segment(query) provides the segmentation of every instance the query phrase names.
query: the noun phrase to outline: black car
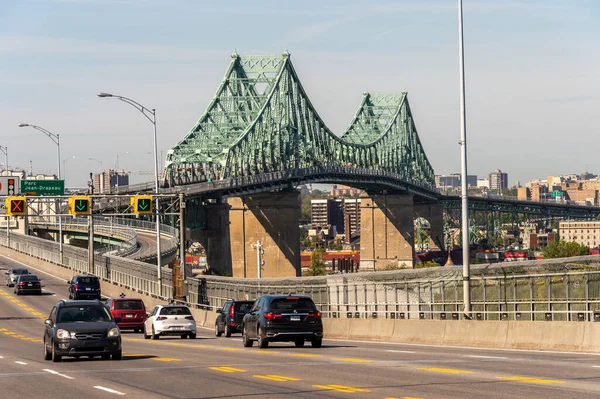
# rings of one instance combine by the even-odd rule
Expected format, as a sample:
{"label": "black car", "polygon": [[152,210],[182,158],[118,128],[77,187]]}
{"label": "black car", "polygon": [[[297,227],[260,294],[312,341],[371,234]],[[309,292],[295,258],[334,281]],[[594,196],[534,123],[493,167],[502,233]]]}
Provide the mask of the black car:
{"label": "black car", "polygon": [[41,281],[36,275],[29,274],[27,275],[19,275],[15,283],[14,292],[17,296],[25,293],[32,293],[40,295],[42,294],[42,290]]}
{"label": "black car", "polygon": [[82,299],[101,299],[101,292],[100,281],[97,276],[89,275],[76,275],[70,280],[66,282],[69,284],[69,299],[75,299],[73,300]]}
{"label": "black car", "polygon": [[77,358],[81,356],[100,356],[104,359],[120,360],[122,356],[121,334],[117,324],[121,318],[113,318],[102,302],[97,300],[85,301],[68,301],[62,300],[55,305],[45,323],[44,342],[44,359],[59,363],[64,355]]}
{"label": "black car", "polygon": [[222,309],[220,308],[215,311],[219,314],[215,322],[215,335],[219,337],[224,333],[226,337],[230,337],[232,333],[242,333],[241,325],[245,314],[249,312],[255,301],[237,300],[228,300],[224,305]]}
{"label": "black car", "polygon": [[322,347],[323,329],[321,315],[311,298],[307,296],[279,295],[260,296],[248,314],[244,316],[242,327],[243,343],[244,347],[251,347],[255,340],[260,348],[266,348],[269,342],[295,342],[296,347],[303,347],[306,340],[311,342],[313,348]]}

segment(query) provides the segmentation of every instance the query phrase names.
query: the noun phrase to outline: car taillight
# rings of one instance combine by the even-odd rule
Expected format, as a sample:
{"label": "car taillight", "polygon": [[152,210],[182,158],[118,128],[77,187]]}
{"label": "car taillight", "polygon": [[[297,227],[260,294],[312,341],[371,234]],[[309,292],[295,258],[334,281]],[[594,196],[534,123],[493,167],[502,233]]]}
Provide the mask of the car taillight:
{"label": "car taillight", "polygon": [[278,318],[282,318],[283,317],[282,315],[278,313],[269,312],[265,314],[265,318],[268,320],[274,320]]}
{"label": "car taillight", "polygon": [[78,284],[75,284],[74,289],[76,292],[78,289]]}
{"label": "car taillight", "polygon": [[192,316],[186,316],[185,319],[188,320],[194,320],[194,317]]}
{"label": "car taillight", "polygon": [[168,317],[160,316],[156,318],[157,321],[164,320],[168,319],[166,318]]}
{"label": "car taillight", "polygon": [[234,310],[234,306],[232,305],[230,309],[229,315],[232,317],[234,317],[235,313]]}
{"label": "car taillight", "polygon": [[40,282],[34,282],[35,287],[36,286],[39,286],[40,284]]}
{"label": "car taillight", "polygon": [[24,282],[20,282],[19,285],[19,286],[23,286],[26,284]]}
{"label": "car taillight", "polygon": [[312,312],[308,314],[309,318],[311,316],[317,319],[320,319],[322,316],[321,312],[317,311],[318,312]]}

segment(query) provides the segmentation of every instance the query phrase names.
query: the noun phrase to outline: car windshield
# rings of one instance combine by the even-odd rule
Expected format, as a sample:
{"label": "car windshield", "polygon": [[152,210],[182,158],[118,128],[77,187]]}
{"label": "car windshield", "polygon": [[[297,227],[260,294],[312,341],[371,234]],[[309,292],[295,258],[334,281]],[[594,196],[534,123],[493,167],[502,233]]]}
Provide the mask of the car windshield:
{"label": "car windshield", "polygon": [[281,311],[294,310],[303,310],[312,311],[316,310],[314,303],[310,299],[294,297],[287,297],[285,298],[279,298],[273,299],[270,306],[271,310]]}
{"label": "car windshield", "polygon": [[161,315],[175,315],[173,316],[180,315],[191,315],[189,308],[185,307],[165,307],[161,309],[160,314]]}
{"label": "car windshield", "polygon": [[19,277],[19,281],[22,282],[33,282],[38,281],[38,280],[37,276],[31,275],[22,275]]}
{"label": "car windshield", "polygon": [[106,322],[111,320],[111,317],[107,310],[104,306],[92,305],[74,306],[61,307],[57,316],[57,323],[82,322]]}
{"label": "car windshield", "polygon": [[15,275],[24,275],[28,274],[28,270],[26,269],[14,269],[13,271],[12,269],[12,274]]}
{"label": "car windshield", "polygon": [[123,300],[121,301],[115,301],[114,305],[114,309],[117,310],[142,310],[143,308],[143,304],[141,300]]}

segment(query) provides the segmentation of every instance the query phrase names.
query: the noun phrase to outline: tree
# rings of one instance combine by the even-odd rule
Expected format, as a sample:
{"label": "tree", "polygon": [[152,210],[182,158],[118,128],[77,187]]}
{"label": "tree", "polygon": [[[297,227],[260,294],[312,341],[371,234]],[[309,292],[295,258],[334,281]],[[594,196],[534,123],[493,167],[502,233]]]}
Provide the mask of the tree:
{"label": "tree", "polygon": [[544,258],[561,258],[586,255],[589,255],[589,247],[581,245],[575,242],[556,241],[548,244],[547,247],[543,250]]}
{"label": "tree", "polygon": [[324,258],[324,251],[319,249],[311,252],[311,263],[307,272],[307,276],[322,276],[326,275],[326,268]]}

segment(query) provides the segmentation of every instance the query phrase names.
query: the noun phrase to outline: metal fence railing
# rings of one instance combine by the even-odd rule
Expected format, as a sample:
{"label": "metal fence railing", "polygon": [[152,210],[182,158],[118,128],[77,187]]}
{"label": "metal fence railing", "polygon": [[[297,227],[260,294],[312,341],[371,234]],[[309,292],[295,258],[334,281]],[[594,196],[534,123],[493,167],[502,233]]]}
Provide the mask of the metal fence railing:
{"label": "metal fence railing", "polygon": [[[463,284],[460,267],[439,268],[342,274],[316,277],[267,279],[242,279],[213,276],[187,278],[187,303],[192,307],[219,308],[228,299],[253,299],[266,294],[303,294],[311,296],[325,317],[334,317],[408,319],[448,319],[459,318],[462,311]],[[472,314],[475,319],[498,320],[600,321],[600,258],[596,255],[534,262],[513,262],[509,264],[473,265],[471,281]],[[147,295],[158,296],[157,269],[155,265],[106,254],[95,254],[93,267],[88,266],[87,250],[67,245],[63,249],[63,262],[60,266],[79,272],[93,273],[110,282]],[[0,235],[0,245],[43,260],[59,265],[58,242],[13,233],[9,236]],[[173,285],[171,269],[162,267],[162,300],[172,299]]]}

